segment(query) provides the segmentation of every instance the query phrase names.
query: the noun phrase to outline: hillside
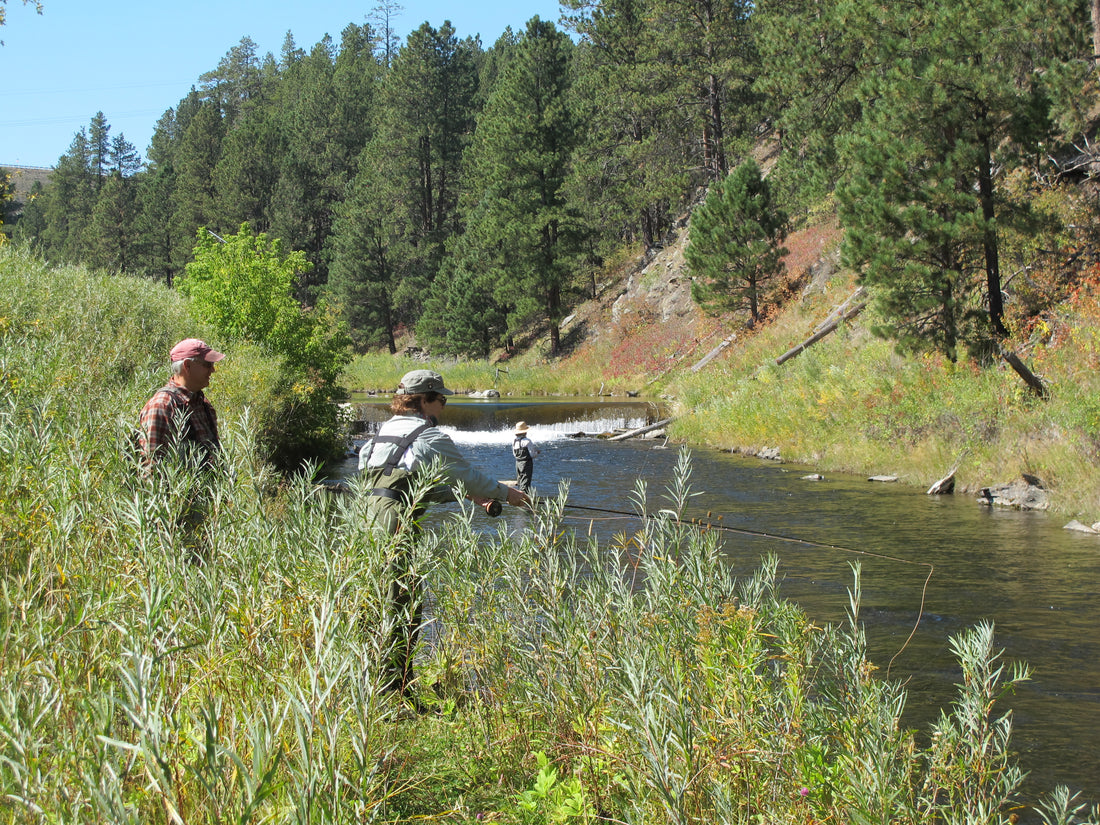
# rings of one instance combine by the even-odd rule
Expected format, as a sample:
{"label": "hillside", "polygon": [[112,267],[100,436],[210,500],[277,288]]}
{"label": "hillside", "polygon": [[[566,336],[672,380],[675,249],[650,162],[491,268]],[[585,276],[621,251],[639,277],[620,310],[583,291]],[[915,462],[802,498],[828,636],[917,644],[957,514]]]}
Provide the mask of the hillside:
{"label": "hillside", "polygon": [[[669,434],[679,442],[789,461],[819,470],[889,477],[925,489],[953,470],[956,492],[973,494],[1026,478],[1044,487],[1043,506],[1094,525],[1100,517],[1100,279],[1086,231],[1064,254],[1028,268],[1008,296],[1016,333],[1006,345],[1047,384],[1049,396],[1041,401],[1004,359],[965,357],[955,364],[937,355],[900,355],[892,342],[871,335],[871,326],[880,320],[872,307],[780,367],[775,359],[806,340],[826,317],[851,297],[856,285],[852,273],[838,269],[836,253],[841,233],[834,217],[801,228],[788,238],[786,297],[763,323],[750,330],[743,317],[713,317],[701,312],[691,299],[691,280],[682,258],[688,232],[683,221],[663,249],[627,264],[569,319],[564,338],[571,347],[559,367],[598,373],[601,395],[662,395],[677,416]],[[1088,201],[1087,192],[1069,190],[1066,200]]]}
{"label": "hillside", "polygon": [[[687,218],[678,222],[663,248],[649,255],[639,255],[600,288],[599,298],[583,303],[564,325],[563,337],[572,347],[572,358],[583,361],[592,356],[593,350],[609,354],[605,369],[610,382],[606,390],[614,394],[633,393],[646,389],[630,384],[640,377],[651,384],[681,368],[688,369],[728,338],[731,344],[752,335],[743,318],[711,315],[701,310],[691,297],[691,279],[682,254],[688,238]],[[834,255],[841,233],[834,217],[793,231],[786,241],[787,301],[799,302],[823,293],[831,278],[837,274]]]}
{"label": "hillside", "polygon": [[22,202],[29,193],[34,184],[38,182],[44,185],[48,182],[53,169],[44,167],[6,166],[0,163],[0,169],[10,174],[17,202]]}

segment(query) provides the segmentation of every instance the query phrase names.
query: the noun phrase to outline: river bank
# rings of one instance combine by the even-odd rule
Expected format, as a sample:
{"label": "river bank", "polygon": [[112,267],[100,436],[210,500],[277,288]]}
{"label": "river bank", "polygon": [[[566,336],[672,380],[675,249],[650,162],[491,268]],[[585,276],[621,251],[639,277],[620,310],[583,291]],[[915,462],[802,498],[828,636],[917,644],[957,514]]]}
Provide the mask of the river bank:
{"label": "river bank", "polygon": [[1100,319],[1095,292],[1086,291],[1064,308],[1049,344],[1030,350],[1030,361],[1051,388],[1049,398],[1037,399],[1005,364],[952,363],[936,357],[904,357],[858,322],[845,326],[792,360],[776,365],[776,356],[786,351],[847,295],[847,286],[838,285],[790,307],[767,326],[739,338],[699,370],[692,369],[706,354],[708,343],[679,356],[680,365],[655,376],[620,365],[617,375],[606,370],[620,348],[610,334],[552,363],[529,352],[498,360],[456,362],[449,359],[372,355],[360,357],[345,375],[348,388],[391,387],[405,370],[423,365],[440,370],[454,386],[499,390],[504,397],[545,396],[653,397],[667,407],[675,419],[667,429],[673,442],[750,455],[770,454],[820,471],[896,477],[899,483],[925,489],[954,469],[956,494],[966,495],[1028,475],[1040,479],[1050,494],[1050,511],[1090,525],[1100,519]]}

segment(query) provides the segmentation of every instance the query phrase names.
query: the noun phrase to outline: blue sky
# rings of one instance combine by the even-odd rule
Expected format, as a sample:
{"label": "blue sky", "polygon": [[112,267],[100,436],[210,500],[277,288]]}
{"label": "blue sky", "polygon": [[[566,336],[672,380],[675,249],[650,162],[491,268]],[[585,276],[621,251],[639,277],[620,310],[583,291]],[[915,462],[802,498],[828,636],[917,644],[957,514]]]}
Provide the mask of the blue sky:
{"label": "blue sky", "polygon": [[[175,106],[204,72],[214,69],[223,56],[246,35],[257,44],[259,54],[279,54],[288,30],[299,48],[309,49],[328,33],[338,45],[341,31],[350,23],[362,24],[379,1],[316,0],[306,3],[283,0],[101,0],[44,0],[41,16],[20,0],[7,0],[7,22],[0,31],[0,165],[53,166],[68,149],[75,134],[102,110],[115,138],[120,132],[144,155],[156,123],[165,110]],[[476,0],[468,5],[432,0],[404,0],[395,26],[402,37],[425,22],[437,27],[449,19],[460,37],[479,34],[487,47],[508,27],[520,32],[533,15],[557,23],[560,12],[557,0]]]}

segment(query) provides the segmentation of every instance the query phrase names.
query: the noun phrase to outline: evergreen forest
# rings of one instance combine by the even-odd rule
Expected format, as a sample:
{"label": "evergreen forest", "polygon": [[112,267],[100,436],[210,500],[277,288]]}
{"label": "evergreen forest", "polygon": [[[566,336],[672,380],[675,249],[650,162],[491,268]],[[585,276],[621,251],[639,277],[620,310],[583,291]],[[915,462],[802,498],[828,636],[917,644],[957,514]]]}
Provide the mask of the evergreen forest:
{"label": "evergreen forest", "polygon": [[562,322],[579,302],[594,296],[602,270],[623,255],[652,253],[692,208],[708,199],[689,257],[696,299],[709,309],[742,312],[750,325],[768,314],[787,228],[819,212],[836,210],[845,234],[843,260],[879,298],[886,322],[879,331],[908,348],[937,351],[949,359],[992,348],[1007,332],[1004,272],[1038,266],[1051,232],[1050,216],[1034,209],[1040,195],[1080,176],[1096,95],[1094,24],[1085,0],[927,0],[906,4],[858,0],[563,0],[557,23],[532,18],[521,33],[507,29],[492,45],[457,36],[451,22],[421,25],[402,42],[393,32],[394,3],[306,50],[288,33],[279,55],[262,54],[246,35],[157,124],[146,158],[98,112],[3,229],[51,261],[82,264],[174,284],[205,239],[260,235],[302,255],[293,295],[304,308],[327,306],[343,321],[357,351],[395,351],[405,335],[435,352],[477,357],[542,336],[557,355]]}

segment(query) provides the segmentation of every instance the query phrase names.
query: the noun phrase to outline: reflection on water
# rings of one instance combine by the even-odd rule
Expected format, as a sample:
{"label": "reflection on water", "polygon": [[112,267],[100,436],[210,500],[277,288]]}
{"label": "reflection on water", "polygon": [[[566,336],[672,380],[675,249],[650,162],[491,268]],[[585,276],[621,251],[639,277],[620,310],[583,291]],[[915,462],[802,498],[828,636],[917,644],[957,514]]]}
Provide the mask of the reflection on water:
{"label": "reflection on water", "polygon": [[[970,495],[927,497],[921,485],[878,484],[854,477],[830,476],[819,482],[802,479],[810,470],[697,449],[693,454],[692,515],[739,529],[833,546],[829,548],[723,530],[729,563],[739,575],[752,572],[766,553],[779,555],[784,594],[800,603],[817,622],[843,622],[854,561],[862,566],[862,613],[872,657],[883,673],[904,681],[909,689],[908,724],[923,731],[954,698],[961,676],[949,648],[948,638],[982,621],[992,621],[1006,660],[1028,662],[1033,678],[1002,704],[1014,713],[1013,743],[1029,776],[1024,791],[1031,796],[1063,783],[1092,801],[1100,798],[1100,537],[1063,530],[1064,519],[1044,513],[996,510],[978,505]],[[644,425],[661,417],[654,404],[574,404],[505,401],[448,403],[443,424],[473,463],[502,481],[514,477],[510,430],[519,419],[533,424],[529,435],[541,451],[535,466],[534,487],[545,496],[567,489],[570,502],[593,508],[629,511],[636,478],[646,481],[651,502],[670,484],[679,451],[658,441],[636,439],[620,442],[570,436]],[[570,509],[569,517],[579,530],[604,538],[632,528],[632,518]],[[348,461],[339,472],[354,473],[355,461]]]}

